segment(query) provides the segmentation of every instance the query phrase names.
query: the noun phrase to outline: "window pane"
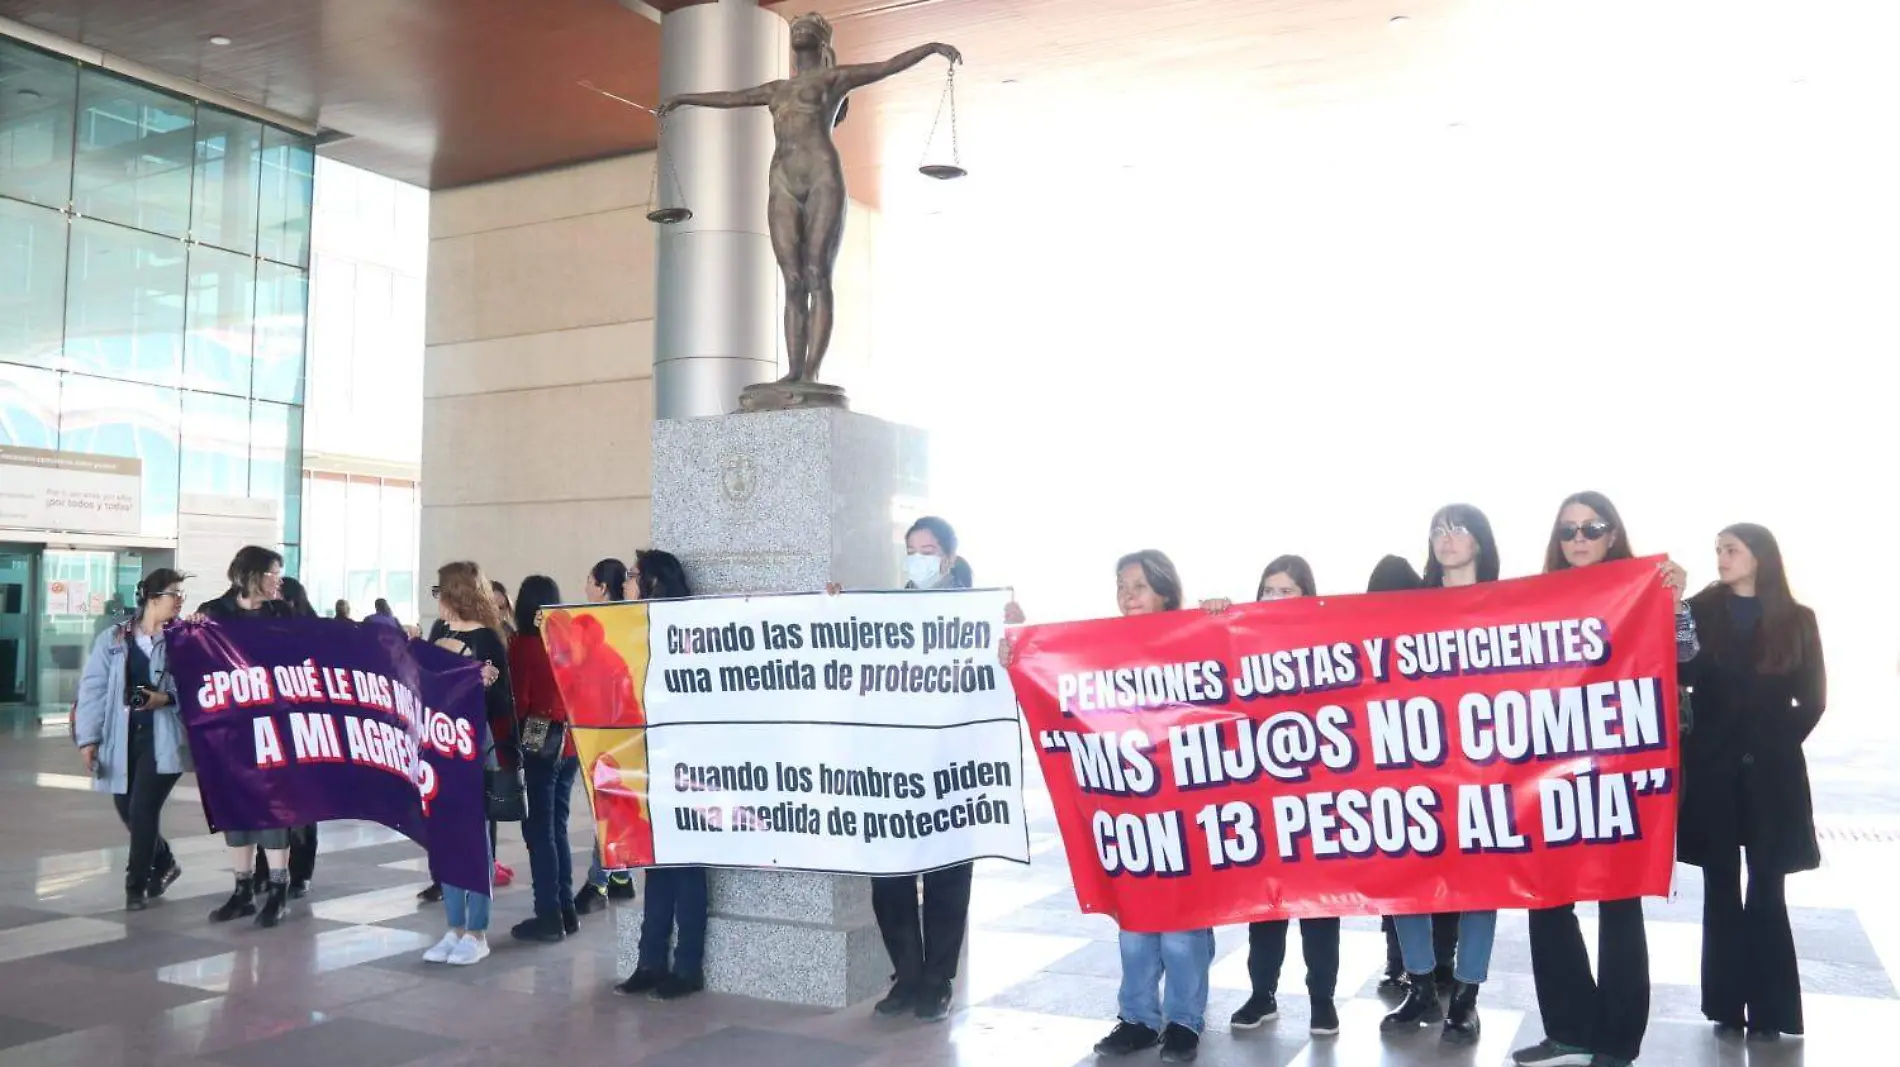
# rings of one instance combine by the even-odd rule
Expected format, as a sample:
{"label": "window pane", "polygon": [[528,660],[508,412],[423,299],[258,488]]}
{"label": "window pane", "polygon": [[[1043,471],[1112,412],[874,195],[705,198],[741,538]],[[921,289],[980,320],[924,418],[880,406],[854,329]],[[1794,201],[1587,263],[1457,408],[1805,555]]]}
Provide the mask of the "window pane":
{"label": "window pane", "polygon": [[192,392],[185,392],[183,399],[180,469],[181,492],[241,496],[249,495],[250,410],[248,402],[242,398]]}
{"label": "window pane", "polygon": [[196,165],[193,178],[191,235],[195,240],[252,256],[256,251],[258,200],[263,129],[262,123],[200,103],[198,108],[195,143]]}
{"label": "window pane", "polygon": [[53,56],[0,39],[0,194],[63,210],[71,195],[74,119],[80,66],[73,60]]}
{"label": "window pane", "polygon": [[73,203],[77,213],[180,238],[187,233],[194,147],[193,103],[90,67],[81,71]]}
{"label": "window pane", "polygon": [[63,326],[68,228],[65,217],[55,210],[0,198],[0,360],[54,367],[60,347]]}
{"label": "window pane", "polygon": [[415,486],[407,483],[385,483],[381,500],[382,534],[382,564],[385,575],[383,593],[403,618],[413,618],[415,614],[414,600],[417,562],[416,529],[419,518]]}
{"label": "window pane", "polygon": [[72,225],[64,354],[72,370],[175,387],[179,380],[183,337],[186,272],[185,244],[175,240],[88,219],[76,219]]}
{"label": "window pane", "polygon": [[0,444],[54,450],[58,445],[58,410],[59,384],[56,371],[0,363]]}
{"label": "window pane", "polygon": [[348,525],[344,566],[350,575],[348,596],[357,596],[362,572],[375,573],[379,568],[380,544],[380,483],[374,479],[356,478],[348,482],[347,495]]}
{"label": "window pane", "polygon": [[61,376],[60,449],[142,460],[142,533],[151,536],[176,536],[180,418],[180,398],[178,390],[67,373]]}
{"label": "window pane", "polygon": [[250,496],[279,503],[286,543],[300,543],[302,447],[302,408],[274,403],[252,402],[251,436]]}
{"label": "window pane", "polygon": [[255,359],[252,387],[255,398],[301,404],[304,397],[304,357],[308,292],[308,277],[302,270],[267,261],[258,261],[255,306]]}
{"label": "window pane", "polygon": [[304,532],[306,563],[302,577],[314,595],[331,601],[344,595],[345,553],[348,525],[346,510],[346,481],[339,475],[315,474],[308,479],[309,501],[311,505],[310,522]]}
{"label": "window pane", "polygon": [[301,267],[308,264],[314,166],[315,158],[311,140],[273,127],[266,127],[263,134],[258,242],[258,255],[277,261]]}
{"label": "window pane", "polygon": [[250,257],[203,246],[192,247],[189,258],[190,286],[186,311],[184,382],[188,388],[221,393],[243,398],[249,395],[252,362],[254,274],[257,262]]}

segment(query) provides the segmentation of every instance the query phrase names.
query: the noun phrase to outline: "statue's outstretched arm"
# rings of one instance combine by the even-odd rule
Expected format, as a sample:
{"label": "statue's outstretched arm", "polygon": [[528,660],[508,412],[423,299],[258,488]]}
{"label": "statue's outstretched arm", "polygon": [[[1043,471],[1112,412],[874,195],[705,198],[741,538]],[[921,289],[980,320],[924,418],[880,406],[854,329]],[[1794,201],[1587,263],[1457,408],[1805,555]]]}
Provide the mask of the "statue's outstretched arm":
{"label": "statue's outstretched arm", "polygon": [[729,91],[679,94],[661,103],[656,113],[663,115],[680,107],[693,106],[722,109],[731,109],[756,106],[768,106],[771,101],[773,87],[778,83],[768,83],[753,88]]}
{"label": "statue's outstretched arm", "polygon": [[932,55],[944,55],[953,65],[962,61],[961,53],[951,45],[933,42],[909,50],[880,63],[842,65],[836,68],[836,73],[846,91],[857,89],[878,82],[908,69]]}

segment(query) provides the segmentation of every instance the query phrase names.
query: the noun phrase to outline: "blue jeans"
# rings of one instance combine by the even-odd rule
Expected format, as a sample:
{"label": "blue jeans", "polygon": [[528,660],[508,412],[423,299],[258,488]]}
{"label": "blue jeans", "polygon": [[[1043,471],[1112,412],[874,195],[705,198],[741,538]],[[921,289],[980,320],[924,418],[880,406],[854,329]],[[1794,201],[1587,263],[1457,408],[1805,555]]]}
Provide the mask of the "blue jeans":
{"label": "blue jeans", "polygon": [[[1495,934],[1497,915],[1496,911],[1462,912],[1459,917],[1457,950],[1453,966],[1453,976],[1459,983],[1480,984],[1486,981]],[[1412,974],[1429,974],[1436,966],[1432,933],[1432,916],[1428,915],[1393,916],[1393,923],[1402,952],[1405,970]]]}
{"label": "blue jeans", "polygon": [[1209,991],[1209,973],[1215,954],[1215,936],[1211,929],[1159,934],[1121,931],[1119,937],[1122,973],[1118,1002],[1120,1019],[1159,1031],[1168,1023],[1178,1024],[1199,1034],[1204,1028]]}
{"label": "blue jeans", "polygon": [[[636,969],[690,976],[701,974],[708,912],[707,870],[703,867],[650,868],[646,875],[646,895]],[[676,922],[678,929],[670,966],[668,962],[668,946]]]}
{"label": "blue jeans", "polygon": [[527,816],[523,828],[530,859],[534,914],[542,918],[558,918],[573,907],[572,858],[568,835],[572,791],[579,767],[578,757],[567,757],[551,762],[529,755],[523,758],[527,805]]}

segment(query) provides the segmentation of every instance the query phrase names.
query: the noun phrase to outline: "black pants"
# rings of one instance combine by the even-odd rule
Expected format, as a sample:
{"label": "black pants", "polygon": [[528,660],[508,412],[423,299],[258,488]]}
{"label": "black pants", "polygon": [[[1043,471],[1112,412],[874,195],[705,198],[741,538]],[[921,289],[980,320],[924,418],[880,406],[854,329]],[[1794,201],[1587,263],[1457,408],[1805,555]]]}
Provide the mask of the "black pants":
{"label": "black pants", "polygon": [[161,808],[181,775],[157,773],[153,732],[149,712],[130,712],[127,751],[127,790],[114,796],[114,805],[122,822],[130,833],[130,847],[124,885],[128,891],[145,888],[153,877],[168,872],[174,862],[170,847],[160,834]]}
{"label": "black pants", "polygon": [[1529,911],[1529,930],[1535,988],[1546,1036],[1553,1041],[1629,1061],[1638,1059],[1649,1015],[1651,982],[1641,898],[1599,902],[1598,976],[1593,980],[1590,960],[1573,905]]}
{"label": "black pants", "polygon": [[[642,920],[637,969],[686,976],[699,976],[702,971],[709,902],[707,869],[703,867],[680,867],[676,868],[649,868],[646,877],[646,895]],[[671,960],[668,951],[670,941],[672,945]],[[677,938],[673,935],[677,923]]]}
{"label": "black pants", "polygon": [[[1306,969],[1306,985],[1310,998],[1329,1000],[1335,996],[1340,964],[1340,920],[1336,918],[1305,918],[1300,920],[1301,947]],[[1249,925],[1248,968],[1253,995],[1276,994],[1285,956],[1290,923],[1284,920],[1253,923]]]}
{"label": "black pants", "polygon": [[911,989],[926,989],[951,982],[955,978],[967,924],[974,864],[964,863],[922,875],[923,895],[920,915],[916,875],[873,878],[873,904],[877,923],[894,967],[896,984]]}
{"label": "black pants", "polygon": [[[1434,956],[1437,968],[1442,972],[1448,973],[1454,962],[1458,935],[1458,913],[1441,913],[1433,915]],[[1396,978],[1405,973],[1401,948],[1391,918],[1385,917],[1381,924],[1386,946],[1386,975]]]}
{"label": "black pants", "polygon": [[1745,898],[1742,889],[1740,856],[1732,852],[1722,864],[1704,865],[1704,886],[1702,969],[1702,1011],[1710,1020],[1788,1034],[1803,1034],[1803,1013],[1798,965],[1785,894],[1785,874],[1756,871],[1751,850]]}

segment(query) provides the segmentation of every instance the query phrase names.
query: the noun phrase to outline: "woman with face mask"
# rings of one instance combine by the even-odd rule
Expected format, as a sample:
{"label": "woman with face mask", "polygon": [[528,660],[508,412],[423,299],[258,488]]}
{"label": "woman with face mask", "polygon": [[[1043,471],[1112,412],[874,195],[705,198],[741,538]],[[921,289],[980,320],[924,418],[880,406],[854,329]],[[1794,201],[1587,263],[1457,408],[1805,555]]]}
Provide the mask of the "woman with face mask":
{"label": "woman with face mask", "polygon": [[176,684],[169,672],[163,631],[180,613],[184,575],[165,567],[151,571],[139,585],[138,613],[132,620],[109,628],[94,641],[79,688],[73,735],[96,790],[112,793],[115,806],[131,837],[125,879],[127,911],[145,910],[149,899],[162,896],[182,872],[160,830],[161,810],[188,762],[185,734],[178,709]]}
{"label": "woman with face mask", "polygon": [[[912,1015],[927,1022],[947,1019],[953,997],[953,984],[967,925],[974,864],[964,863],[919,875],[879,877],[872,880],[874,914],[894,969],[893,987],[873,1009],[880,1016]],[[905,589],[970,589],[973,575],[970,566],[957,555],[958,542],[954,529],[943,519],[929,515],[914,522],[905,537],[904,585]]]}
{"label": "woman with face mask", "polygon": [[[1434,974],[1437,958],[1433,934],[1433,915],[1394,916],[1392,920],[1408,977],[1403,1002],[1382,1020],[1381,1029],[1387,1032],[1407,1031],[1443,1020],[1442,1040],[1459,1044],[1476,1044],[1481,1030],[1477,1004],[1480,986],[1487,978],[1497,919],[1496,911],[1461,912],[1449,1007],[1441,1010]],[[1423,588],[1456,588],[1496,580],[1500,569],[1495,538],[1487,518],[1475,506],[1456,504],[1441,509],[1432,519],[1428,561],[1422,580]]]}
{"label": "woman with face mask", "polygon": [[[1642,900],[1634,898],[1598,902],[1597,979],[1592,977],[1590,959],[1573,904],[1529,911],[1529,928],[1533,973],[1546,1040],[1513,1053],[1513,1062],[1522,1067],[1629,1067],[1637,1058],[1647,1025],[1651,986]],[[1562,502],[1546,549],[1545,574],[1634,557],[1627,532],[1617,508],[1601,493],[1581,492]],[[1676,635],[1679,662],[1689,662],[1699,651],[1693,619],[1682,596],[1686,577],[1680,566],[1665,561],[1660,576],[1673,595],[1677,609]]]}
{"label": "woman with face mask", "polygon": [[1785,892],[1786,875],[1816,869],[1821,861],[1803,745],[1826,709],[1826,668],[1814,611],[1794,600],[1777,540],[1767,528],[1743,522],[1721,531],[1716,546],[1718,581],[1689,600],[1703,651],[1683,670],[1682,681],[1693,688],[1694,730],[1684,738],[1677,858],[1704,871],[1701,1010],[1719,1031],[1770,1039],[1804,1033],[1802,993]]}

